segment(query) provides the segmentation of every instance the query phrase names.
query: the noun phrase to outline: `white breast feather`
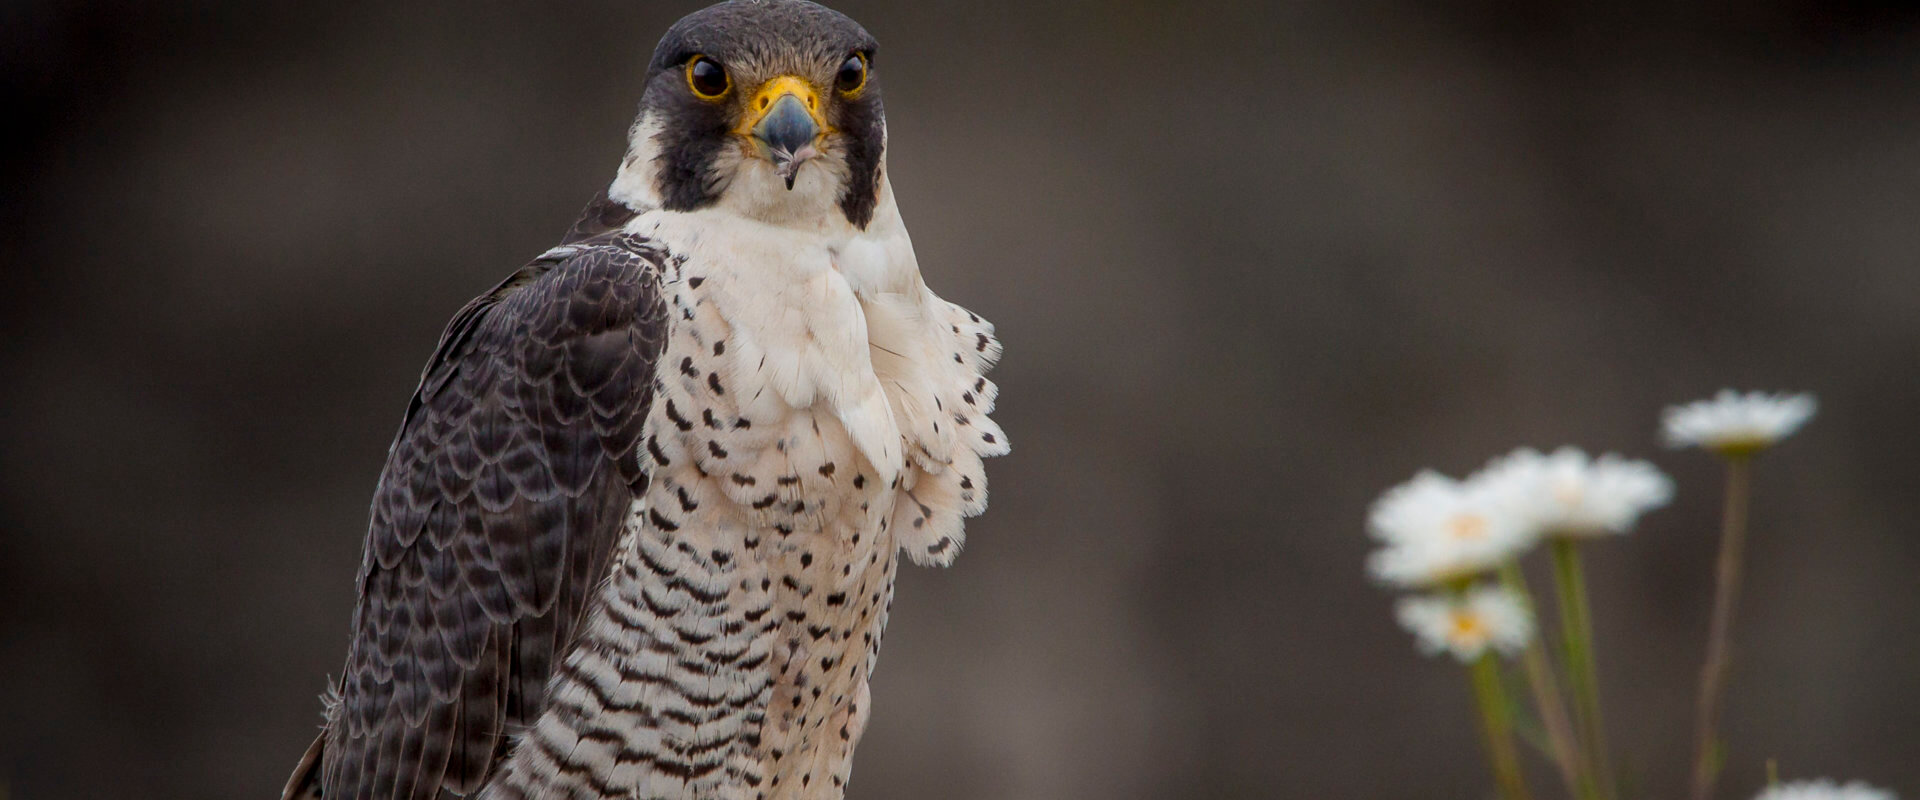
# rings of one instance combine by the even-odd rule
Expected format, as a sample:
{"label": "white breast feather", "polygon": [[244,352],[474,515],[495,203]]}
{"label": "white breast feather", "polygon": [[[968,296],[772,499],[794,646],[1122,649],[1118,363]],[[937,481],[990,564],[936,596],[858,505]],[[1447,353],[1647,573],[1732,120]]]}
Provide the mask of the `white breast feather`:
{"label": "white breast feather", "polygon": [[889,185],[883,184],[879,207],[866,231],[811,231],[759,223],[718,208],[710,213],[644,215],[630,228],[664,238],[704,264],[726,267],[709,271],[707,290],[729,329],[729,346],[739,349],[734,364],[763,364],[761,380],[776,394],[752,399],[744,410],[753,417],[753,403],[827,408],[887,486],[898,477],[901,496],[889,525],[902,547],[916,564],[950,564],[964,540],[963,519],[985,510],[986,486],[982,458],[1008,453],[1006,436],[989,417],[998,389],[983,376],[1001,354],[990,323],[934,294],[924,283]]}

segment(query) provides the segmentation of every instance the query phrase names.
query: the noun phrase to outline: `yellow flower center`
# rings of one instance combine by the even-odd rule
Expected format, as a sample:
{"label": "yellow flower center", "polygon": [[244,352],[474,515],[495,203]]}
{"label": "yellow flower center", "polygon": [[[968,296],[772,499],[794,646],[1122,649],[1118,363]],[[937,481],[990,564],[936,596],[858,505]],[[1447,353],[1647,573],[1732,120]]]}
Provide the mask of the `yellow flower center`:
{"label": "yellow flower center", "polygon": [[1471,643],[1483,640],[1486,635],[1486,628],[1481,619],[1471,613],[1464,611],[1455,611],[1451,616],[1451,627],[1449,633],[1449,638],[1457,642]]}
{"label": "yellow flower center", "polygon": [[1555,500],[1562,505],[1570,507],[1579,505],[1583,499],[1584,495],[1582,488],[1577,482],[1569,481],[1560,481],[1555,484],[1552,490],[1552,494]]}
{"label": "yellow flower center", "polygon": [[1447,532],[1456,540],[1466,541],[1482,539],[1487,534],[1488,524],[1485,518],[1479,515],[1470,513],[1458,515],[1449,520],[1446,526]]}

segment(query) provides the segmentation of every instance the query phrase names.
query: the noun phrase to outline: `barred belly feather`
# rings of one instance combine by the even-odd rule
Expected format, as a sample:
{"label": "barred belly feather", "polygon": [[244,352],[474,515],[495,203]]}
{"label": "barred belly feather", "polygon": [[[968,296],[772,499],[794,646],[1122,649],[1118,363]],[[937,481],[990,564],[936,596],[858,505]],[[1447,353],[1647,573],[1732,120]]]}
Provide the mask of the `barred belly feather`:
{"label": "barred belly feather", "polygon": [[981,458],[1006,452],[1005,437],[988,417],[995,391],[982,375],[999,353],[990,325],[925,288],[889,190],[883,186],[881,208],[866,230],[799,231],[752,222],[725,213],[641,214],[626,229],[661,245],[666,255],[662,284],[670,330],[638,456],[652,481],[634,504],[610,574],[555,674],[546,711],[516,745],[486,797],[840,798],[870,709],[869,687],[903,549],[916,562],[946,564],[962,545],[961,520],[986,506]]}

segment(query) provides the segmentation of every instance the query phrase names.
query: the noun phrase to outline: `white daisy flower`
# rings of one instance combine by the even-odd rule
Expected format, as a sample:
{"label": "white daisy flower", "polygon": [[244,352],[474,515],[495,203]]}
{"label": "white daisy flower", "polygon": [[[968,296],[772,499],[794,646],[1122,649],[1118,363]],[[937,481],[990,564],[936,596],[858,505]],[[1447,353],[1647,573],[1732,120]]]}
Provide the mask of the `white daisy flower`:
{"label": "white daisy flower", "polygon": [[1369,558],[1369,570],[1378,580],[1401,587],[1429,587],[1468,578],[1498,566],[1533,543],[1532,529],[1502,504],[1499,496],[1483,488],[1462,483],[1429,471],[1387,491],[1374,505],[1369,515],[1369,530],[1374,537],[1388,544]]}
{"label": "white daisy flower", "polygon": [[1862,782],[1856,781],[1841,785],[1827,779],[1790,782],[1768,787],[1756,796],[1754,800],[1896,800],[1896,795],[1891,791],[1872,787]]}
{"label": "white daisy flower", "polygon": [[1534,630],[1531,616],[1522,600],[1510,590],[1481,585],[1458,597],[1430,596],[1404,598],[1397,604],[1396,613],[1401,625],[1415,634],[1419,648],[1428,655],[1449,651],[1463,663],[1475,662],[1489,647],[1509,656],[1520,651],[1530,642]]}
{"label": "white daisy flower", "polygon": [[1502,498],[1501,503],[1547,536],[1589,537],[1628,532],[1643,513],[1671,502],[1674,482],[1648,462],[1627,460],[1612,453],[1593,459],[1576,447],[1562,447],[1548,456],[1531,449],[1521,449],[1494,461],[1468,481]]}
{"label": "white daisy flower", "polygon": [[1698,446],[1724,454],[1745,454],[1764,449],[1794,432],[1813,416],[1817,404],[1810,394],[1789,395],[1754,392],[1741,395],[1728,388],[1711,399],[1667,408],[1663,415],[1664,436],[1668,444],[1675,447]]}

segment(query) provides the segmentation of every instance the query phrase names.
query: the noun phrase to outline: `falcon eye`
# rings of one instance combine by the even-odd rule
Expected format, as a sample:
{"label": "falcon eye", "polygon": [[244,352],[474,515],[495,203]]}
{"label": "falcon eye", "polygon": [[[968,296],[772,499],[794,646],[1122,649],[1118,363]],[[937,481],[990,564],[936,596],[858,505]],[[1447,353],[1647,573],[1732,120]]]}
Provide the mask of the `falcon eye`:
{"label": "falcon eye", "polygon": [[717,62],[703,55],[696,55],[689,61],[686,69],[689,87],[696,96],[705,100],[717,100],[724,96],[730,88],[730,79],[725,69]]}
{"label": "falcon eye", "polygon": [[862,53],[854,53],[841,64],[837,71],[835,81],[837,90],[851,96],[864,88],[868,74],[867,58]]}

